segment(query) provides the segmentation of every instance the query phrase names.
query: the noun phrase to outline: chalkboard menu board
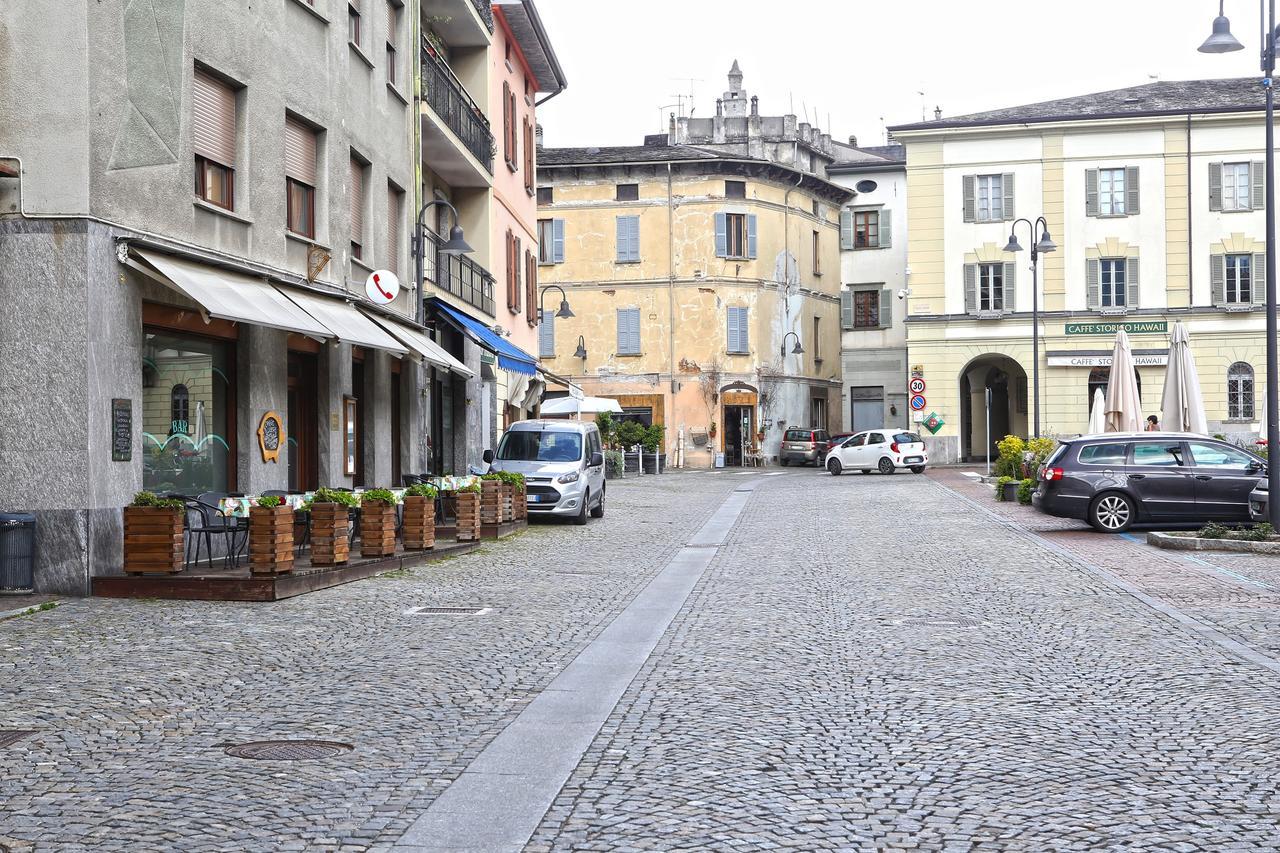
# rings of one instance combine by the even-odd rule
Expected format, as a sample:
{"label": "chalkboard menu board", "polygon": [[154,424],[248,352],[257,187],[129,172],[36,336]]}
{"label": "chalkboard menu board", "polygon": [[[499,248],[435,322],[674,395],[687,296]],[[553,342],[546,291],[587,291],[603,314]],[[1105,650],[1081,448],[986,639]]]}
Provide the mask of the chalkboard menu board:
{"label": "chalkboard menu board", "polygon": [[112,399],[111,407],[112,451],[112,461],[131,461],[132,457],[133,427],[133,420],[132,399]]}

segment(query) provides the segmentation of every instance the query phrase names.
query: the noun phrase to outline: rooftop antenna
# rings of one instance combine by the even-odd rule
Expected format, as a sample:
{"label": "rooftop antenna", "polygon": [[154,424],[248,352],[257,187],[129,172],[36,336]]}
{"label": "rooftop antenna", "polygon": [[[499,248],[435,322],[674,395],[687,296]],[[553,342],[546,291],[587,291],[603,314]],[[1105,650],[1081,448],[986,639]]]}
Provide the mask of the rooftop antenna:
{"label": "rooftop antenna", "polygon": [[882,127],[882,134],[884,138],[886,146],[888,143],[888,135],[887,126],[885,122],[885,119],[882,115],[879,119],[881,123]]}
{"label": "rooftop antenna", "polygon": [[925,91],[917,91],[921,98],[921,121],[923,122],[927,120],[927,115],[926,111],[927,109],[925,99]]}

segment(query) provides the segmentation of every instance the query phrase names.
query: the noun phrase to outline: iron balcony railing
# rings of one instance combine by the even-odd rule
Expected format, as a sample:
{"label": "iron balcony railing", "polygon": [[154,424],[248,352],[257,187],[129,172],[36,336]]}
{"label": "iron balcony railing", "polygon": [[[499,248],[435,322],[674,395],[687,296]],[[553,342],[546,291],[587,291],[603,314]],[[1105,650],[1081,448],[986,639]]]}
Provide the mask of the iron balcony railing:
{"label": "iron balcony railing", "polygon": [[465,255],[445,255],[438,251],[445,240],[430,231],[423,229],[430,245],[424,255],[424,270],[426,279],[442,290],[450,293],[491,316],[495,315],[494,292],[495,277],[482,266]]}
{"label": "iron balcony railing", "polygon": [[473,156],[492,174],[494,165],[495,141],[483,109],[475,103],[432,45],[425,43],[422,50],[423,85],[427,102],[431,108],[460,139]]}

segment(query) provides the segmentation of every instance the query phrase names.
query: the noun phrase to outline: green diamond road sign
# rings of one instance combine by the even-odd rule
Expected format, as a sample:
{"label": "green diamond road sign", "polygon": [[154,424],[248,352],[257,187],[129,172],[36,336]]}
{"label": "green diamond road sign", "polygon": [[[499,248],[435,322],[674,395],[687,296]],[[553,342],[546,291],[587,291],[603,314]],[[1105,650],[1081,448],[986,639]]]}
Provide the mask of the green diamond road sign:
{"label": "green diamond road sign", "polygon": [[936,412],[932,412],[924,419],[923,424],[932,434],[936,434],[946,423]]}

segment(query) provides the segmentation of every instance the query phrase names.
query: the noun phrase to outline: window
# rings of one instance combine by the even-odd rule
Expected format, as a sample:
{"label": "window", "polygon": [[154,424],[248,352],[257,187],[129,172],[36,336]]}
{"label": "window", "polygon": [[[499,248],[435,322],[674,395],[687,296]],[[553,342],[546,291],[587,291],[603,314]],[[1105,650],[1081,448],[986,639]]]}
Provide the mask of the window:
{"label": "window", "polygon": [[143,488],[158,493],[198,494],[209,491],[228,492],[234,469],[234,458],[229,449],[235,425],[233,344],[145,326],[142,363],[141,445],[143,449]]}
{"label": "window", "polygon": [[564,263],[564,219],[539,219],[538,224],[538,232],[539,248],[538,263],[543,264]]}
{"label": "window", "polygon": [[638,200],[639,196],[639,187],[638,183],[630,183],[626,184],[620,184],[616,185],[616,200],[621,201],[631,201]]}
{"label": "window", "polygon": [[1126,306],[1126,259],[1101,259],[1100,264],[1100,307],[1105,308],[1121,308]]}
{"label": "window", "polygon": [[1004,311],[1004,263],[985,263],[978,265],[978,311]]}
{"label": "window", "polygon": [[349,177],[349,208],[351,251],[354,258],[359,259],[363,258],[364,210],[364,178],[365,164],[353,156],[350,160]]}
{"label": "window", "polygon": [[877,247],[879,243],[879,211],[858,211],[853,214],[854,224],[854,235],[853,248],[860,248]]}
{"label": "window", "polygon": [[553,187],[538,187],[536,193],[536,200],[538,205],[551,205],[554,200]]}
{"label": "window", "polygon": [[1139,169],[1135,166],[1126,167],[1092,168],[1085,170],[1085,187],[1086,215],[1092,217],[1114,217],[1135,215],[1139,213]]}
{"label": "window", "polygon": [[387,5],[388,20],[387,29],[386,54],[387,80],[393,86],[398,86],[399,81],[398,64],[398,43],[399,37],[401,5],[393,0],[388,0]]}
{"label": "window", "polygon": [[814,198],[811,203],[811,207],[812,215],[816,218],[821,218],[822,212],[820,202]]}
{"label": "window", "polygon": [[817,230],[812,230],[812,255],[813,275],[822,275],[821,262],[821,253],[820,232]]}
{"label": "window", "polygon": [[1181,465],[1181,444],[1159,443],[1138,443],[1133,446],[1133,464],[1138,465],[1171,467]]}
{"label": "window", "polygon": [[617,309],[617,355],[641,355],[640,328],[640,308]]}
{"label": "window", "polygon": [[1086,264],[1087,305],[1090,310],[1121,313],[1138,308],[1139,292],[1139,258],[1118,258],[1087,259]]}
{"label": "window", "polygon": [[541,323],[539,327],[539,358],[555,358],[555,311],[544,309],[541,313]]}
{"label": "window", "polygon": [[[1101,391],[1105,400],[1109,384],[1110,367],[1097,367],[1091,369],[1087,382],[1087,393],[1088,405],[1092,407],[1096,392]],[[1140,396],[1142,389],[1142,383],[1141,374],[1135,371],[1135,377]]]}
{"label": "window", "polygon": [[1000,221],[1005,219],[1003,201],[1004,192],[1002,175],[978,175],[977,180],[977,221]]}
{"label": "window", "polygon": [[892,323],[891,290],[864,286],[856,286],[841,290],[841,329],[849,330],[888,328]]}
{"label": "window", "polygon": [[1126,463],[1127,445],[1120,443],[1104,444],[1088,445],[1082,448],[1079,453],[1079,461],[1083,464],[1106,465],[1122,465]]}
{"label": "window", "polygon": [[1125,215],[1125,169],[1098,169],[1098,196],[1099,212],[1101,216]]}
{"label": "window", "polygon": [[521,280],[520,267],[521,259],[519,239],[511,229],[506,232],[506,277],[507,303],[509,311],[513,314],[521,314]]}
{"label": "window", "polygon": [[813,427],[820,430],[825,428],[826,424],[826,405],[827,401],[825,397],[811,397],[811,423]]}
{"label": "window", "polygon": [[315,193],[317,165],[317,136],[314,130],[292,117],[286,117],[284,142],[287,207],[287,226],[290,231],[303,237],[314,238],[316,233],[315,220]]}
{"label": "window", "polygon": [[349,35],[349,42],[358,47],[363,47],[363,23],[361,15],[360,0],[349,0],[348,9]]}
{"label": "window", "polygon": [[236,93],[231,87],[198,68],[193,77],[192,131],[195,160],[195,193],[198,198],[229,210],[234,209],[234,169],[236,161]]}
{"label": "window", "polygon": [[855,291],[853,295],[854,303],[854,313],[853,328],[857,329],[868,328],[878,328],[880,324],[879,315],[879,291]]}
{"label": "window", "polygon": [[729,213],[715,213],[716,256],[721,257],[739,259],[756,258],[756,215]]}
{"label": "window", "polygon": [[1238,470],[1242,471],[1251,467],[1259,467],[1258,463],[1249,455],[1233,448],[1196,442],[1188,442],[1192,463],[1197,467],[1208,467]]}
{"label": "window", "polygon": [[728,306],[727,311],[727,334],[726,351],[731,354],[749,354],[748,310],[746,307]]}
{"label": "window", "polygon": [[820,347],[820,317],[814,316],[813,320],[812,353],[815,363],[822,363]]}
{"label": "window", "polygon": [[1225,280],[1224,301],[1228,304],[1251,303],[1253,301],[1251,282],[1252,256],[1247,254],[1242,255],[1234,254],[1225,256]]}
{"label": "window", "polygon": [[190,435],[191,431],[189,412],[189,388],[184,384],[176,384],[171,390],[171,406],[169,435]]}
{"label": "window", "polygon": [[855,190],[861,194],[866,194],[874,192],[878,187],[877,181],[866,179],[858,182],[855,186]]}
{"label": "window", "polygon": [[724,192],[727,199],[746,199],[746,181],[727,180],[723,183],[725,187]]}
{"label": "window", "polygon": [[1251,190],[1250,163],[1227,163],[1221,165],[1221,202],[1221,209],[1225,211],[1239,211],[1251,209]]}
{"label": "window", "polygon": [[1227,373],[1228,418],[1232,420],[1253,420],[1255,416],[1254,397],[1254,370],[1248,363],[1236,362],[1231,365]]}
{"label": "window", "polygon": [[534,127],[530,118],[526,117],[523,121],[524,151],[524,184],[527,195],[533,195],[535,191],[535,175],[534,154],[535,150]]}
{"label": "window", "polygon": [[636,215],[616,217],[616,260],[621,263],[636,262],[640,261],[639,236],[640,217]]}
{"label": "window", "polygon": [[514,172],[518,170],[517,160],[518,148],[517,127],[516,123],[517,113],[516,96],[509,82],[503,81],[503,136],[504,158],[509,169]]}
{"label": "window", "polygon": [[398,274],[400,270],[398,261],[400,257],[400,232],[404,195],[403,191],[389,183],[388,188],[388,239],[386,263],[387,269]]}

